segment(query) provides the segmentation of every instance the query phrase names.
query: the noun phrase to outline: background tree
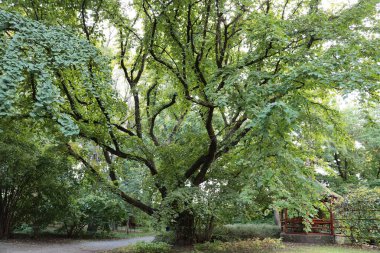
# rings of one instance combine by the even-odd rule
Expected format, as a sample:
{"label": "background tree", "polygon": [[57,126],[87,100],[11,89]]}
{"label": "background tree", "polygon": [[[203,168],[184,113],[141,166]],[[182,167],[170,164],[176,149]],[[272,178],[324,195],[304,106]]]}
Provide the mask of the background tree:
{"label": "background tree", "polygon": [[105,233],[109,232],[112,230],[117,229],[117,226],[128,220],[129,216],[133,213],[131,209],[126,207],[124,202],[120,199],[108,196],[111,194],[107,190],[100,186],[99,188],[94,189],[92,185],[90,185],[87,179],[86,179],[81,182],[81,187],[78,187],[75,195],[73,194],[69,196],[68,206],[65,209],[65,216],[58,217],[57,222],[62,222],[63,226],[59,229],[65,232],[68,237],[77,237],[85,234],[90,235],[94,235],[99,231]]}
{"label": "background tree", "polygon": [[352,105],[347,105],[346,108],[340,109],[340,116],[336,119],[340,126],[338,131],[331,131],[322,138],[317,144],[320,148],[320,153],[314,161],[314,164],[322,169],[322,174],[318,176],[318,180],[328,184],[333,189],[339,193],[344,194],[350,191],[352,187],[378,185],[378,180],[377,176],[378,170],[378,120],[377,114],[378,110],[376,104],[367,100],[360,102],[360,96],[354,96],[351,100]]}
{"label": "background tree", "polygon": [[379,139],[380,135],[379,128],[379,108],[377,104],[370,101],[367,105],[359,105],[358,107],[347,112],[347,119],[350,118],[348,126],[351,134],[356,141],[357,151],[363,159],[356,159],[361,161],[360,167],[364,170],[359,171],[360,177],[369,181],[378,181],[380,178],[380,160],[379,153],[380,143]]}
{"label": "background tree", "polygon": [[39,138],[25,125],[31,121],[23,122],[12,122],[5,120],[1,120],[0,151],[0,237],[10,237],[14,228],[24,223],[33,227],[36,236],[40,229],[45,227],[52,222],[64,215],[70,194],[73,190],[73,184],[75,184],[75,173],[72,169],[72,161],[64,154],[66,149],[46,142],[42,134]]}

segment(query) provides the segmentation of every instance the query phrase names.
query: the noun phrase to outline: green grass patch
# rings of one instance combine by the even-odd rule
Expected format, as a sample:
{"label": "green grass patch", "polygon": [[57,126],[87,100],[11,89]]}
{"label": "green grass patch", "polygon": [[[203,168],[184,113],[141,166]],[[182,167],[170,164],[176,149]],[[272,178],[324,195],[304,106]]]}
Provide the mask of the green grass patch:
{"label": "green grass patch", "polygon": [[154,236],[158,233],[153,231],[148,231],[150,232],[143,231],[138,231],[129,233],[121,232],[111,232],[107,234],[101,235],[101,234],[96,238],[103,239],[124,239],[149,236]]}
{"label": "green grass patch", "polygon": [[[286,245],[285,249],[278,249],[273,252],[280,253],[372,253],[379,252],[379,249],[363,249],[341,246],[322,246],[316,245],[304,246],[306,245],[298,246],[299,245],[294,246],[290,246]],[[170,253],[196,253],[190,246],[186,248],[175,248],[170,251]],[[134,253],[133,248],[129,246],[130,247],[121,248],[109,251],[106,253]]]}
{"label": "green grass patch", "polygon": [[277,252],[282,253],[372,253],[379,252],[378,250],[370,249],[362,249],[345,246],[330,246],[310,245],[286,245],[286,248]]}

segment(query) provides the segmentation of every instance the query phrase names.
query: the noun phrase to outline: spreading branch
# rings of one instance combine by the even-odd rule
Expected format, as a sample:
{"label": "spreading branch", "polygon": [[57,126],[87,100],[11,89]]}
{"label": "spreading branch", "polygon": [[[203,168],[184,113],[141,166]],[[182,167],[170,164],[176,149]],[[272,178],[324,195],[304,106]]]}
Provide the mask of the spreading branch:
{"label": "spreading branch", "polygon": [[67,144],[67,146],[69,154],[77,160],[81,162],[85,167],[89,169],[92,174],[96,176],[97,179],[105,185],[114,193],[119,196],[126,202],[138,208],[149,215],[153,215],[155,211],[155,209],[132,197],[128,195],[123,191],[113,185],[112,185],[104,179],[103,178],[97,170],[84,158],[80,155],[75,152],[69,144]]}

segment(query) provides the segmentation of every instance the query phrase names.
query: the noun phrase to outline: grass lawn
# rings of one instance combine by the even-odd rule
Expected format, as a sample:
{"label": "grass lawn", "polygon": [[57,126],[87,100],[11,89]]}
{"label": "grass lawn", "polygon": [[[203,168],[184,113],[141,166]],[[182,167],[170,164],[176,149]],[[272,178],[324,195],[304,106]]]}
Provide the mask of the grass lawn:
{"label": "grass lawn", "polygon": [[326,246],[314,245],[294,244],[286,244],[286,248],[277,252],[281,253],[333,253],[370,253],[379,252],[378,250],[368,249],[362,249],[343,246]]}
{"label": "grass lawn", "polygon": [[151,232],[139,231],[136,231],[128,233],[122,232],[112,232],[109,234],[102,237],[101,235],[100,238],[103,238],[108,239],[106,238],[115,239],[124,239],[140,237],[149,236],[154,236],[158,233],[156,232]]}
{"label": "grass lawn", "polygon": [[[285,248],[274,252],[279,253],[371,253],[380,252],[380,249],[363,249],[346,246],[330,246],[312,245],[298,244],[294,244],[286,243]],[[172,250],[171,253],[193,253],[194,251],[190,248],[178,248]],[[128,253],[133,251],[127,250],[131,247],[127,247],[123,250],[122,248],[109,251],[106,253]]]}
{"label": "grass lawn", "polygon": [[[380,252],[380,249],[363,249],[346,246],[327,246],[315,245],[295,244],[285,243],[285,248],[281,250],[275,251],[277,253],[371,253]],[[184,249],[177,249],[172,251],[172,253],[190,253],[194,252],[190,249],[186,249],[182,248]]]}

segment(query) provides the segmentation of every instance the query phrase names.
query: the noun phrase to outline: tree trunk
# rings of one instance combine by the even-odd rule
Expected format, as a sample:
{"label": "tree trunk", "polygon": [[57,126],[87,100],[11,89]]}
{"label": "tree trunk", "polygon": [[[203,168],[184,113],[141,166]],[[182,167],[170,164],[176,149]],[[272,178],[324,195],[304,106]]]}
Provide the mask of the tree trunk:
{"label": "tree trunk", "polygon": [[10,215],[6,213],[2,213],[0,217],[0,238],[8,238],[10,236],[11,230],[11,224]]}
{"label": "tree trunk", "polygon": [[215,218],[214,214],[209,216],[196,218],[195,221],[195,232],[196,242],[199,243],[203,243],[211,240],[212,237],[215,224]]}
{"label": "tree trunk", "polygon": [[280,229],[281,227],[281,221],[279,211],[277,209],[273,209],[274,219],[275,225],[277,225]]}
{"label": "tree trunk", "polygon": [[175,228],[175,245],[178,246],[186,246],[191,245],[195,243],[195,222],[194,215],[188,210],[186,210],[179,214],[178,218],[176,219]]}
{"label": "tree trunk", "polygon": [[33,231],[32,235],[32,239],[33,238],[35,239],[39,237],[41,231],[41,227],[37,224],[33,224],[32,227],[32,233]]}
{"label": "tree trunk", "polygon": [[87,232],[91,234],[95,234],[96,233],[98,229],[98,225],[94,223],[89,223],[87,228]]}

